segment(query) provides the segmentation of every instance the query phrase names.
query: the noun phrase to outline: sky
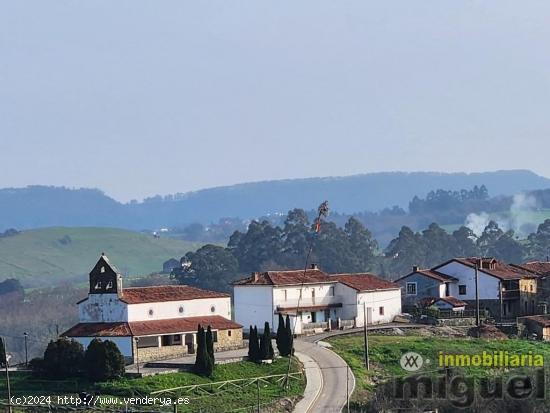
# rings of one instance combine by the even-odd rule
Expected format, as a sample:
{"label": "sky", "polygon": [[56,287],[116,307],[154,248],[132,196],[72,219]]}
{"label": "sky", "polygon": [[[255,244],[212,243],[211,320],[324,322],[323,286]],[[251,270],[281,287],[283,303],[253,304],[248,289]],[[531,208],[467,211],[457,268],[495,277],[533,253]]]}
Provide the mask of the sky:
{"label": "sky", "polygon": [[107,0],[74,1],[52,0],[0,0],[0,188],[39,184],[99,188],[120,201],[236,183],[274,179],[344,175],[382,171],[483,171],[503,169],[528,169],[550,178],[550,1],[506,0],[261,1]]}

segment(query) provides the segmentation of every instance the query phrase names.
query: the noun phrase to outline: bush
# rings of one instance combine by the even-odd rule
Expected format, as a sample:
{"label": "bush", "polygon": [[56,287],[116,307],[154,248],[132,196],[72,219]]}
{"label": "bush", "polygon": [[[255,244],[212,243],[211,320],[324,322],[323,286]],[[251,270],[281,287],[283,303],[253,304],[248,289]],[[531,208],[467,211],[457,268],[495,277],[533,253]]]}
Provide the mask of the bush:
{"label": "bush", "polygon": [[81,344],[73,340],[62,337],[54,341],[50,341],[44,354],[42,365],[44,375],[49,378],[54,379],[63,379],[76,376],[81,372],[84,356],[84,350]]}
{"label": "bush", "polygon": [[34,376],[43,376],[45,372],[44,367],[44,362],[43,358],[41,358],[37,357],[30,360],[27,366],[31,369]]}
{"label": "bush", "polygon": [[6,359],[6,354],[4,344],[2,339],[0,336],[0,367],[5,367]]}
{"label": "bush", "polygon": [[103,341],[97,338],[92,340],[87,349],[85,354],[84,363],[87,377],[94,382],[107,380],[123,376],[125,371],[125,365],[124,358],[116,344],[109,340]]}

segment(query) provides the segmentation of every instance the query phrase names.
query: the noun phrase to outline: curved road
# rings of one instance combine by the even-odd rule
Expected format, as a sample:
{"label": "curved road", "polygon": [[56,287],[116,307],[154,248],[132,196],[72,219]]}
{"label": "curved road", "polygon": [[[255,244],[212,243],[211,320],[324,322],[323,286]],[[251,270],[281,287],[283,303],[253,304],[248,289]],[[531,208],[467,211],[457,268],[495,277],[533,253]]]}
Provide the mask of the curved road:
{"label": "curved road", "polygon": [[[346,394],[352,395],[355,385],[355,379],[351,371],[343,359],[335,353],[314,343],[300,340],[295,340],[295,347],[296,351],[307,354],[316,362],[321,370],[322,378],[322,385],[320,393],[307,411],[314,412],[339,413],[346,407]],[[346,372],[348,375],[348,380],[346,380]]]}
{"label": "curved road", "polygon": [[[346,395],[350,397],[355,387],[355,378],[352,372],[342,358],[332,351],[316,344],[317,342],[333,336],[342,335],[354,334],[362,332],[363,328],[355,328],[350,330],[326,332],[322,334],[304,337],[295,340],[295,345],[296,351],[307,354],[317,363],[321,370],[322,376],[321,390],[317,397],[306,412],[311,413],[322,412],[333,413],[339,413],[345,410],[347,400]],[[426,325],[415,324],[391,323],[386,324],[368,326],[368,330],[392,329],[397,327],[401,329],[426,327]],[[346,371],[348,376],[346,381]]]}

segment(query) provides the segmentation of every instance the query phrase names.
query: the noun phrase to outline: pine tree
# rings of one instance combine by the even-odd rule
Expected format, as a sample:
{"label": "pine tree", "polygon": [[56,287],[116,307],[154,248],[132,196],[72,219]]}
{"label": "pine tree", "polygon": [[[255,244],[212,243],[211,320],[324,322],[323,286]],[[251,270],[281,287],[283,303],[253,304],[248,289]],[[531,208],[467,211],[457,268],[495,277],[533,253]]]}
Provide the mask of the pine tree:
{"label": "pine tree", "polygon": [[207,328],[206,337],[206,346],[208,358],[207,361],[207,375],[210,376],[213,372],[215,365],[215,361],[213,341],[213,335],[212,330],[210,324]]}

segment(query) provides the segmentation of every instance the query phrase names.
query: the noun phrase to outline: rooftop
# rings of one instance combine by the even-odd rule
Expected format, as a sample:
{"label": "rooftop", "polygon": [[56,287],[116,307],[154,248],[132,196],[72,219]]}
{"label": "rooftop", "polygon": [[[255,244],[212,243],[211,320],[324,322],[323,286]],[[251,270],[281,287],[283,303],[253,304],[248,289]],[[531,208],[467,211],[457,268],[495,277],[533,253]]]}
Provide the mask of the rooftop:
{"label": "rooftop", "polygon": [[435,302],[438,301],[442,301],[446,302],[454,307],[463,307],[467,305],[467,303],[453,296],[449,296],[445,297],[441,297],[436,299]]}
{"label": "rooftop", "polygon": [[62,334],[62,336],[73,337],[106,337],[129,336],[141,336],[165,334],[172,334],[190,332],[196,332],[199,324],[205,327],[209,325],[215,330],[236,329],[243,327],[239,324],[220,316],[205,316],[203,317],[192,317],[158,320],[130,322],[104,323],[80,323],[74,326]]}
{"label": "rooftop", "polygon": [[400,286],[392,282],[383,279],[371,273],[361,273],[351,274],[347,273],[345,274],[335,274],[330,276],[343,284],[360,292],[364,291],[368,291],[388,289],[399,289]]}
{"label": "rooftop", "polygon": [[272,285],[276,286],[285,285],[314,284],[319,283],[336,282],[336,280],[332,279],[329,275],[320,270],[315,268],[316,269],[299,270],[271,271],[251,273],[253,274],[246,278],[235,281],[232,285]]}
{"label": "rooftop", "polygon": [[432,271],[437,270],[451,262],[455,261],[471,268],[475,268],[476,262],[478,265],[478,270],[483,273],[493,276],[502,280],[515,280],[525,278],[533,278],[534,274],[531,272],[503,262],[491,257],[476,258],[474,257],[461,257],[457,258],[454,258],[433,268]]}
{"label": "rooftop", "polygon": [[521,269],[526,270],[540,276],[550,275],[550,262],[546,261],[533,261],[520,264],[512,264],[512,265]]}

